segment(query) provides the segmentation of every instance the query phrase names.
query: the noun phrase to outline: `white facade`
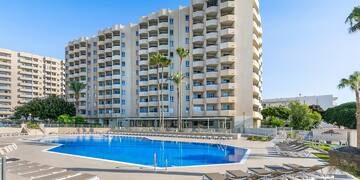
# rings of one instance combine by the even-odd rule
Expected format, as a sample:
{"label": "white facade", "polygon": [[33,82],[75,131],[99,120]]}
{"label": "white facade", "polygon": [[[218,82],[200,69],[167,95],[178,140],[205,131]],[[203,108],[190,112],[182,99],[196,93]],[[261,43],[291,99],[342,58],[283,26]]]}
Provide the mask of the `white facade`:
{"label": "white facade", "polygon": [[[189,7],[181,7],[175,10],[162,9],[147,16],[141,17],[139,23],[125,26],[117,25],[99,32],[96,36],[89,38],[82,38],[69,42],[65,50],[66,54],[67,81],[81,81],[87,84],[87,89],[82,92],[80,111],[82,115],[88,118],[111,124],[115,122],[120,126],[140,126],[144,127],[155,126],[159,115],[158,102],[158,93],[164,93],[160,99],[166,119],[166,127],[172,127],[176,126],[177,105],[176,86],[171,82],[167,80],[170,75],[180,70],[179,58],[176,53],[176,48],[181,47],[189,50],[190,54],[182,63],[182,71],[185,77],[182,88],[182,116],[185,120],[184,126],[189,128],[200,127],[229,128],[258,127],[262,118],[260,112],[261,108],[262,62],[262,31],[258,0],[192,0]],[[172,65],[159,70],[149,64],[150,56],[156,53],[160,53],[172,60]],[[164,82],[163,90],[158,89],[157,73],[165,75],[158,80]],[[73,101],[73,93],[67,90],[67,97]],[[120,81],[122,85],[113,84]]]}
{"label": "white facade", "polygon": [[312,105],[318,105],[324,109],[325,110],[329,108],[333,107],[336,105],[335,102],[337,98],[332,95],[319,95],[315,96],[304,96],[294,97],[282,98],[264,99],[263,102],[263,107],[282,106],[287,106],[293,101],[297,101],[303,104]]}

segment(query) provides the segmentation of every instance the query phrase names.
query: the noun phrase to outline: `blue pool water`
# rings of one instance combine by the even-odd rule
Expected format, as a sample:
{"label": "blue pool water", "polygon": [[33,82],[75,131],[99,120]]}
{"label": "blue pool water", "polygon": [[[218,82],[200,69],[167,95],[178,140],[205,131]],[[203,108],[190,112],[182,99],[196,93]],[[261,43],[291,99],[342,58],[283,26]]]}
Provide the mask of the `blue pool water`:
{"label": "blue pool water", "polygon": [[58,146],[47,151],[74,155],[109,160],[135,164],[149,166],[154,166],[155,158],[157,167],[165,167],[184,166],[217,164],[234,163],[239,163],[244,157],[247,151],[247,149],[216,144],[194,143],[169,141],[149,140],[151,139],[137,137],[117,136],[70,136],[68,137],[62,137],[47,139],[42,139],[40,142],[62,144]]}

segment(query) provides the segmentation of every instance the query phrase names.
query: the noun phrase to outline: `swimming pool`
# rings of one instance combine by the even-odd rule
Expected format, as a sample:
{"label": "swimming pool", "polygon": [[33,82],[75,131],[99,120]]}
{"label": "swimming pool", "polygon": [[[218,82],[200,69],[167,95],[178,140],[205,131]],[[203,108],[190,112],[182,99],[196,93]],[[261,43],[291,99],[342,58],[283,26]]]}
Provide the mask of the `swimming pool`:
{"label": "swimming pool", "polygon": [[97,135],[90,135],[86,136],[70,136],[49,138],[41,139],[39,142],[60,144],[59,145],[46,151],[52,152],[78,156],[114,161],[138,165],[145,166],[154,166],[155,161],[157,167],[172,167],[187,166],[208,165],[234,163],[240,163],[246,159],[247,149],[236,147],[216,144],[198,143],[168,141],[152,140],[140,137]]}

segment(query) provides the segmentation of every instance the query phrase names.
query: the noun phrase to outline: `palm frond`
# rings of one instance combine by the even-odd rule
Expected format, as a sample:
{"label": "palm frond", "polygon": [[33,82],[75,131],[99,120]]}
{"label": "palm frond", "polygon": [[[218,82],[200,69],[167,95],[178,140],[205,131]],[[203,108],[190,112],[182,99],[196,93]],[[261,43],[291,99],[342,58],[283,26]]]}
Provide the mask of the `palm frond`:
{"label": "palm frond", "polygon": [[352,33],[360,30],[360,6],[356,6],[358,7],[354,7],[354,9],[352,11],[347,17],[345,21],[345,23],[349,23],[350,27],[349,28],[349,33]]}

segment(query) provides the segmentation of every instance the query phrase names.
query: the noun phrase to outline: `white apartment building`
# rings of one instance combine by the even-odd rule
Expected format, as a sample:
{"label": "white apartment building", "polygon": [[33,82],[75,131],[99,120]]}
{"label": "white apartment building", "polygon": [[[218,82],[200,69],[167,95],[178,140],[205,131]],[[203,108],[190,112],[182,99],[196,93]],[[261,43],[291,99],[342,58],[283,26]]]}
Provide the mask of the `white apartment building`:
{"label": "white apartment building", "polygon": [[303,104],[312,105],[318,105],[324,109],[325,110],[329,108],[333,107],[337,104],[334,102],[338,99],[332,95],[316,95],[314,96],[304,96],[292,97],[282,98],[264,99],[263,102],[263,107],[274,107],[283,106],[287,107],[292,101],[297,101]]}
{"label": "white apartment building", "polygon": [[0,118],[7,118],[11,116],[15,107],[23,104],[35,98],[44,97],[50,95],[65,95],[65,90],[64,86],[65,80],[64,62],[55,58],[42,56],[24,52],[19,52],[0,48]]}
{"label": "white apartment building", "polygon": [[[65,49],[67,81],[81,81],[87,84],[87,88],[81,93],[81,113],[87,118],[96,122],[120,126],[135,126],[148,127],[157,126],[159,113],[158,104],[158,91],[162,92],[161,104],[165,107],[160,111],[164,112],[166,127],[176,127],[177,104],[176,87],[168,78],[180,69],[179,58],[176,53],[176,48],[181,47],[188,49],[191,54],[182,62],[182,71],[185,76],[182,87],[182,115],[185,128],[223,128],[239,130],[244,127],[258,127],[262,118],[260,112],[261,108],[262,42],[262,31],[258,0],[193,0],[189,6],[173,10],[164,9],[146,16],[141,17],[138,23],[124,26],[116,25],[98,32],[96,36],[82,38],[69,42]],[[172,65],[159,70],[160,78],[164,85],[162,90],[157,88],[157,68],[149,65],[151,55],[159,52],[172,60]],[[68,100],[74,100],[72,91],[67,91]]]}

